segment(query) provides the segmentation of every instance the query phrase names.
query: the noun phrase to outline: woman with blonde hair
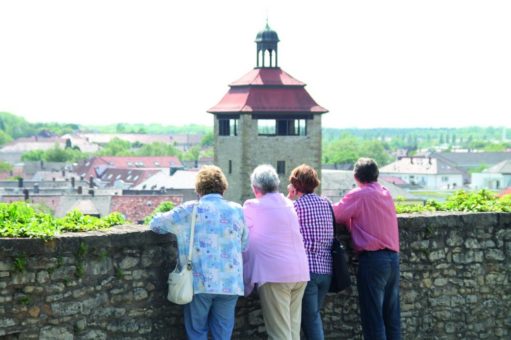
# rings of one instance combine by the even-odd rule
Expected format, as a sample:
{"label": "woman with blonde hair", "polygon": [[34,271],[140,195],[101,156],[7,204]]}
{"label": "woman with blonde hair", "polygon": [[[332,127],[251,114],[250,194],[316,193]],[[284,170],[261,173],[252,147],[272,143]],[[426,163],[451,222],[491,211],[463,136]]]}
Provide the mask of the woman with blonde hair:
{"label": "woman with blonde hair", "polygon": [[188,201],[168,212],[156,215],[150,223],[150,229],[159,234],[172,233],[176,235],[178,244],[180,263],[185,263],[189,251],[190,231],[193,207],[197,205],[197,212],[193,246],[193,253],[192,262],[194,294],[193,301],[184,306],[184,320],[186,332],[189,339],[208,339],[208,332],[211,332],[212,339],[230,339],[235,321],[235,307],[239,295],[244,295],[242,251],[247,247],[248,231],[245,224],[242,209],[239,204],[225,200],[223,195],[229,185],[221,169],[215,166],[204,166],[198,173],[196,179],[196,190],[200,200]]}

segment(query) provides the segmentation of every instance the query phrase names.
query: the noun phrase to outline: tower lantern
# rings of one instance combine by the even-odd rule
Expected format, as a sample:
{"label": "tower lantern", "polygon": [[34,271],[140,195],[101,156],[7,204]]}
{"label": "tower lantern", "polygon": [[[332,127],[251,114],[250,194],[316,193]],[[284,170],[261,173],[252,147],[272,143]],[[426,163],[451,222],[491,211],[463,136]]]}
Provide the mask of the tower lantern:
{"label": "tower lantern", "polygon": [[[267,21],[265,29],[259,32],[256,37],[255,41],[257,45],[257,58],[256,67],[278,67],[278,45],[279,39],[277,33],[269,27],[268,23]],[[267,66],[265,65],[266,55],[267,53],[269,57],[269,65]]]}

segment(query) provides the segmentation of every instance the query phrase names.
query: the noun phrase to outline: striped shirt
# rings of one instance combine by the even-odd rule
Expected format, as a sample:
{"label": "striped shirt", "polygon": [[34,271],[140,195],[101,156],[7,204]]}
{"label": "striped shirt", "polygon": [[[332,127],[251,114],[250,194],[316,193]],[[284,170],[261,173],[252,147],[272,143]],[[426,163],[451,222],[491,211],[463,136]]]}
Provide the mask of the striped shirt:
{"label": "striped shirt", "polygon": [[301,195],[302,196],[294,202],[294,206],[297,213],[300,225],[300,231],[303,237],[305,247],[309,264],[310,272],[318,274],[331,274],[332,270],[332,264],[331,249],[334,236],[333,225],[333,218],[330,203],[325,199],[313,193]]}

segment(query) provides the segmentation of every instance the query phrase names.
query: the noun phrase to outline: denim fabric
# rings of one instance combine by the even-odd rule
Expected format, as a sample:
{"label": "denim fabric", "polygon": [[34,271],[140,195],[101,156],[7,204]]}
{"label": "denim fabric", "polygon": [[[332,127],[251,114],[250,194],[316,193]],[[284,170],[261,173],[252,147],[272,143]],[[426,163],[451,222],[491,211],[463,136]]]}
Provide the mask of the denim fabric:
{"label": "denim fabric", "polygon": [[385,250],[380,251],[364,252],[359,256],[359,267],[357,277],[357,283],[362,324],[364,339],[369,340],[400,340],[400,312],[399,289],[400,282],[399,263],[399,253]]}
{"label": "denim fabric", "polygon": [[320,311],[323,305],[324,299],[329,289],[331,280],[331,275],[323,274],[310,273],[310,280],[307,284],[302,302],[302,321],[301,326],[305,335],[305,339],[310,340],[324,340],[324,335],[323,326]]}
{"label": "denim fabric", "polygon": [[235,321],[235,308],[238,297],[237,295],[205,294],[195,294],[191,303],[184,305],[184,319],[185,327],[188,339],[199,340],[208,340],[208,331],[211,331],[211,339],[216,340],[230,340]]}

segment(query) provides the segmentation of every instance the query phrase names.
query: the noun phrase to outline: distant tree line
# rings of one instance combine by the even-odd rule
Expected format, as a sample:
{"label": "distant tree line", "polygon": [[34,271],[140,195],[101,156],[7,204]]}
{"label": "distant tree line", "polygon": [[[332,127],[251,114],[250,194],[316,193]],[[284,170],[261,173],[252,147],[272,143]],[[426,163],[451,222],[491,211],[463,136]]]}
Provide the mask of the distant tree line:
{"label": "distant tree line", "polygon": [[[382,165],[387,164],[394,159],[396,150],[405,150],[409,155],[413,155],[419,150],[441,147],[448,151],[454,148],[482,151],[504,151],[511,148],[511,132],[501,127],[468,127],[464,128],[393,128],[349,129],[323,128],[323,164],[351,164],[361,156],[373,157]],[[200,145],[183,152],[172,145],[161,143],[144,144],[127,142],[120,139],[114,139],[108,143],[95,155],[85,154],[75,147],[66,143],[65,148],[58,146],[46,151],[33,150],[23,155],[23,160],[70,161],[76,161],[96,155],[125,156],[176,156],[183,160],[195,160],[202,156],[212,156],[213,135],[211,126],[198,125],[174,126],[155,124],[131,124],[121,123],[101,126],[51,123],[29,123],[24,118],[0,111],[0,146],[20,137],[37,135],[44,132],[60,136],[67,133],[78,132],[159,134],[200,134],[204,136]]]}

